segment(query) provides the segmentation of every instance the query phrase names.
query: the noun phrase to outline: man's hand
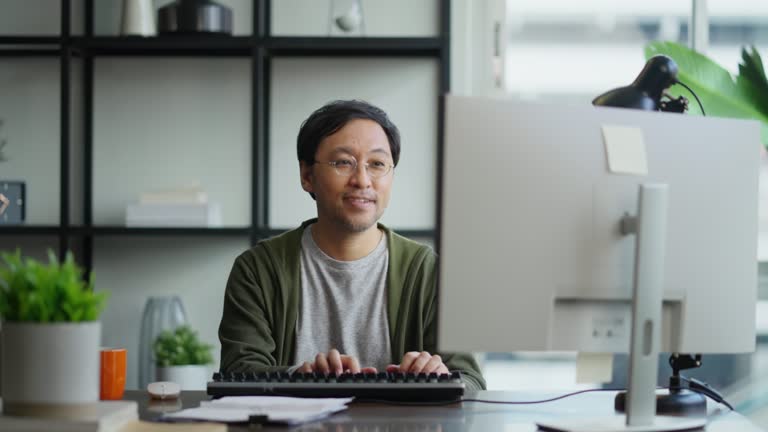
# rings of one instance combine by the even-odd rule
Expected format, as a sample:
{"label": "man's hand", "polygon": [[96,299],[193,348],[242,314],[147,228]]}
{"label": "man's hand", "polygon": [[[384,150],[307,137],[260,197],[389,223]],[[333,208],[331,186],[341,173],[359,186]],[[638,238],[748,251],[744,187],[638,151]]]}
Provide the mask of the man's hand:
{"label": "man's hand", "polygon": [[402,372],[403,373],[429,373],[446,374],[450,373],[446,365],[442,362],[442,358],[438,354],[431,355],[427,352],[414,352],[405,353],[399,365],[387,365],[387,372],[392,373]]}
{"label": "man's hand", "polygon": [[339,375],[343,373],[377,373],[376,368],[368,367],[361,368],[357,359],[351,356],[340,354],[337,349],[331,349],[327,354],[323,353],[317,354],[314,362],[304,362],[295,372],[308,373],[315,372],[327,374],[332,373]]}

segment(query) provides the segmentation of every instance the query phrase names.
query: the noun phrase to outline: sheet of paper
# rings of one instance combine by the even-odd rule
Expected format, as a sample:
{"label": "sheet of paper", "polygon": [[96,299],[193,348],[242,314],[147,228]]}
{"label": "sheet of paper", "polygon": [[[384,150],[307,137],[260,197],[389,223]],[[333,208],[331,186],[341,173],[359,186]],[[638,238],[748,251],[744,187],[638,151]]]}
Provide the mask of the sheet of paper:
{"label": "sheet of paper", "polygon": [[602,125],[602,132],[605,145],[609,171],[613,173],[621,174],[648,175],[648,167],[646,149],[641,128],[635,127],[612,125]]}
{"label": "sheet of paper", "polygon": [[577,373],[576,382],[580,384],[585,383],[601,383],[610,382],[612,378],[613,364],[613,354],[609,353],[583,353],[579,352],[577,355]]}
{"label": "sheet of paper", "polygon": [[317,398],[319,399],[263,396],[244,396],[240,397],[226,397],[210,401],[202,401],[200,407],[188,409],[167,414],[162,419],[170,421],[210,421],[228,423],[239,423],[248,422],[250,417],[254,415],[267,416],[269,422],[293,425],[323,418],[347,408],[347,403],[351,402],[354,398]]}

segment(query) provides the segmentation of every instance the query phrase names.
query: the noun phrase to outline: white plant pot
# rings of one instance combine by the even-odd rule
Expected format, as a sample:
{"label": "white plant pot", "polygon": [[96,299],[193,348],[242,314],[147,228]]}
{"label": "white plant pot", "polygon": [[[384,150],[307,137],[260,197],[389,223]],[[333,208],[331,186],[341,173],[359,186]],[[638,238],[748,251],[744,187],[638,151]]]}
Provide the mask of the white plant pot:
{"label": "white plant pot", "polygon": [[21,414],[40,406],[67,406],[93,403],[99,401],[100,360],[99,351],[101,332],[101,323],[97,321],[81,323],[23,323],[5,322],[0,333],[0,341],[2,345],[0,352],[0,374],[2,385],[3,414]]}
{"label": "white plant pot", "polygon": [[205,390],[207,382],[211,379],[210,367],[207,365],[187,365],[183,366],[157,367],[156,372],[157,381],[170,381],[179,384],[182,390]]}

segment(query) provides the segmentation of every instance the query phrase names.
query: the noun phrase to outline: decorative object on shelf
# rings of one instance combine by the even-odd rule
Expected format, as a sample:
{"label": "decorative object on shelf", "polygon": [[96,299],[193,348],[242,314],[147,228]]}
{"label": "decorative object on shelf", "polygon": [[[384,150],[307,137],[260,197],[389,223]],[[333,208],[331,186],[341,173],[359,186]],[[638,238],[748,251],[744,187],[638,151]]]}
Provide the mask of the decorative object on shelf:
{"label": "decorative object on shelf", "polygon": [[99,401],[100,375],[99,352],[101,325],[98,319],[106,301],[107,294],[94,292],[93,273],[87,282],[83,281],[83,270],[75,263],[72,253],[68,252],[64,261],[60,262],[52,251],[48,250],[49,264],[22,257],[20,249],[16,253],[0,253],[0,315],[3,321],[0,336],[3,348],[0,360],[3,414],[28,415],[33,412],[37,415],[67,415],[78,406]]}
{"label": "decorative object on shelf", "polygon": [[22,224],[25,219],[25,183],[18,181],[0,181],[0,225],[15,225]]}
{"label": "decorative object on shelf", "polygon": [[212,0],[177,0],[160,8],[158,12],[158,26],[161,34],[197,33],[232,34],[233,18],[231,9]]}
{"label": "decorative object on shelf", "polygon": [[[8,160],[8,159],[3,152],[3,150],[7,143],[7,141],[5,138],[1,138],[0,141],[0,162],[4,162]],[[0,119],[0,128],[2,128],[4,121],[3,119]]]}
{"label": "decorative object on shelf", "polygon": [[123,0],[122,16],[121,23],[121,34],[125,36],[156,36],[156,31],[154,16],[154,10],[152,0]]}
{"label": "decorative object on shelf", "polygon": [[154,341],[160,333],[166,330],[172,330],[187,323],[187,319],[183,304],[178,296],[169,297],[150,297],[144,306],[139,344],[139,388],[144,388],[151,382],[155,381],[155,363],[153,359],[152,349]]}
{"label": "decorative object on shelf", "polygon": [[173,382],[179,384],[182,390],[205,390],[206,384],[210,377],[210,365],[214,362],[211,353],[212,346],[199,340],[197,333],[188,326],[181,326],[172,331],[168,330],[161,332],[153,343],[153,348],[157,370],[157,380]]}
{"label": "decorative object on shelf", "polygon": [[359,36],[365,36],[365,19],[361,0],[353,0],[350,2],[339,0],[332,0],[330,5],[328,25],[328,36],[333,35],[333,29],[337,28],[344,34],[352,35],[354,31],[359,30]]}
{"label": "decorative object on shelf", "polygon": [[126,209],[126,227],[218,227],[222,226],[221,206],[217,203],[209,203],[207,193],[198,185],[186,187],[141,193],[138,204],[129,204]]}

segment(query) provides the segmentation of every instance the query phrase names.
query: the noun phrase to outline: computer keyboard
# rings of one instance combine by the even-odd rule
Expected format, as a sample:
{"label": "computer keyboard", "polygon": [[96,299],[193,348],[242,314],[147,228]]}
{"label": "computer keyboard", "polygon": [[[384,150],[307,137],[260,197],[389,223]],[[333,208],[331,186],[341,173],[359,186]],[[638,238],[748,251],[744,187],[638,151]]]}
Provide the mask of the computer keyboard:
{"label": "computer keyboard", "polygon": [[354,397],[358,399],[397,401],[444,401],[459,400],[464,393],[465,385],[461,379],[461,373],[441,374],[384,373],[372,374],[332,374],[275,372],[271,373],[215,372],[212,379],[207,385],[207,393],[215,397],[229,396],[262,395],[305,397]]}

